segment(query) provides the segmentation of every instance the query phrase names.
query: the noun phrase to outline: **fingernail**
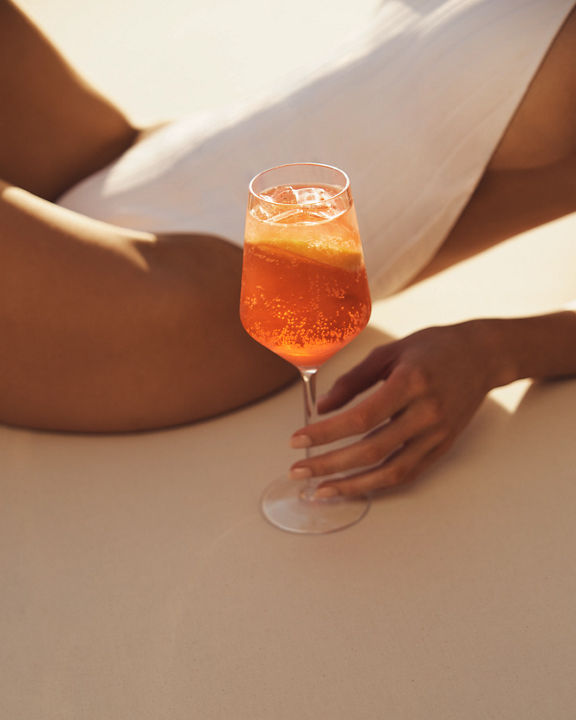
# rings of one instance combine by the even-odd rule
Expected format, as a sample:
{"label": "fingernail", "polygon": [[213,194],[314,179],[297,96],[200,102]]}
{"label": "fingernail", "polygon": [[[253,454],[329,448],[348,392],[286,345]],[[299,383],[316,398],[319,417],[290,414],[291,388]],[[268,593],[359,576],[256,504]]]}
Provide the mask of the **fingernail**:
{"label": "fingernail", "polygon": [[338,489],[333,486],[326,486],[318,489],[314,494],[314,498],[325,499],[335,497],[340,494]]}
{"label": "fingernail", "polygon": [[312,476],[312,472],[309,468],[301,467],[299,468],[295,468],[290,471],[290,478],[293,480],[303,480],[308,479]]}
{"label": "fingernail", "polygon": [[307,448],[312,446],[312,441],[310,437],[302,434],[298,434],[291,437],[291,447],[294,449],[300,449]]}

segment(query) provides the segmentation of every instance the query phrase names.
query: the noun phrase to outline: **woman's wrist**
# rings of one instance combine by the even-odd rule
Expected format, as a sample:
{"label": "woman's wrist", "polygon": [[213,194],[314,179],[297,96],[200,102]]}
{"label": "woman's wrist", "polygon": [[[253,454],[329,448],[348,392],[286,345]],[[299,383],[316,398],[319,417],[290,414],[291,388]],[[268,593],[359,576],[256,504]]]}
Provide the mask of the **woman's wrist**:
{"label": "woman's wrist", "polygon": [[485,389],[487,393],[495,388],[508,384],[518,379],[518,371],[516,359],[509,343],[509,330],[507,326],[508,320],[496,318],[482,318],[469,321],[464,324],[470,334],[470,342],[479,354],[485,375]]}
{"label": "woman's wrist", "polygon": [[576,312],[568,310],[540,316],[513,318],[490,318],[468,321],[472,337],[485,358],[488,390],[525,378],[539,379],[570,376],[576,374]]}

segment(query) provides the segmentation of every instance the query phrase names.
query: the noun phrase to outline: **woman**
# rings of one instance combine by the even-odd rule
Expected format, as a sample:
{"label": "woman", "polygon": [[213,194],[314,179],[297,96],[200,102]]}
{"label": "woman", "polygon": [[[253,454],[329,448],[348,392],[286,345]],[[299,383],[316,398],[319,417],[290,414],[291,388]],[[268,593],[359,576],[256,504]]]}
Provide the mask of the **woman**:
{"label": "woman", "polygon": [[[0,330],[5,341],[0,356],[0,411],[5,422],[41,428],[102,431],[154,428],[207,417],[262,397],[293,379],[293,370],[255,344],[242,332],[237,317],[241,230],[248,179],[263,167],[294,159],[321,160],[345,167],[352,176],[374,293],[390,293],[528,227],[576,209],[566,178],[572,177],[573,132],[567,120],[574,88],[574,21],[568,0],[539,3],[511,0],[498,4],[474,1],[385,3],[368,31],[302,87],[258,108],[215,121],[181,121],[146,135],[131,126],[119,111],[80,81],[42,35],[11,2],[0,1],[1,97],[11,97],[2,107],[0,238]],[[408,373],[409,396],[392,403],[375,392],[367,420],[349,414],[299,434],[297,444],[322,442],[331,432],[345,436],[392,416],[385,432],[348,454],[296,464],[299,472],[323,473],[326,463],[350,469],[380,460],[402,446],[397,458],[414,456],[416,470],[451,439],[426,430],[431,407],[448,408],[441,392],[428,402],[418,402],[434,376],[440,388],[477,382],[477,360],[502,342],[492,323],[478,323],[474,335],[478,356],[447,369],[442,351],[448,341],[451,356],[469,348],[470,327],[427,331],[425,360],[436,357],[439,365],[422,366],[422,339],[399,341],[392,357],[401,357],[395,377]],[[576,351],[565,342],[575,323],[571,314],[540,319],[529,333],[522,320],[505,335],[517,338],[522,355],[532,338],[547,338],[547,358],[526,370],[538,377],[576,371]],[[378,473],[323,490],[352,494],[388,484],[391,461]],[[464,424],[491,383],[479,380],[474,401],[449,413],[454,435]],[[365,385],[390,372],[390,350],[378,350],[367,380],[359,370]],[[513,378],[512,360],[497,372],[497,383]],[[336,390],[326,407],[335,407],[352,393]],[[382,387],[393,388],[392,377]]]}

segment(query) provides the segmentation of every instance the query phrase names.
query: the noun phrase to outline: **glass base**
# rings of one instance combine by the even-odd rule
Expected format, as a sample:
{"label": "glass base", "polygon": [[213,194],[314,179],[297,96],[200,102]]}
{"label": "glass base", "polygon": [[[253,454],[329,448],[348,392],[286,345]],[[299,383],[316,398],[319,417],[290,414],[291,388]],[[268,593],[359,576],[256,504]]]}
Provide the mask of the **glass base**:
{"label": "glass base", "polygon": [[370,507],[370,498],[364,497],[351,499],[341,497],[313,500],[306,499],[307,481],[295,481],[283,476],[271,484],[265,491],[262,498],[262,511],[267,520],[276,527],[289,532],[304,534],[326,534],[347,528],[362,519]]}

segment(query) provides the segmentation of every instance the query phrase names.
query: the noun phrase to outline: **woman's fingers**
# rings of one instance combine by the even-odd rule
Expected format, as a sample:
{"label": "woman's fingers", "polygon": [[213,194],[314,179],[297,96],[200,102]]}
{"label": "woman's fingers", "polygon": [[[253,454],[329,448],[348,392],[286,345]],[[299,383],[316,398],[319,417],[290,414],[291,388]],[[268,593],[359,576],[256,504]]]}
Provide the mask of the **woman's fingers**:
{"label": "woman's fingers", "polygon": [[338,492],[354,495],[397,484],[412,477],[432,458],[446,449],[468,423],[491,387],[494,344],[485,320],[424,329],[377,350],[338,383],[329,395],[328,407],[336,407],[379,380],[384,381],[353,407],[349,407],[323,421],[298,430],[292,438],[292,447],[310,447],[348,438],[352,441],[346,448],[300,461],[292,467],[298,476],[322,477],[344,471],[350,477],[339,479],[333,477],[322,482],[323,492]]}
{"label": "woman's fingers", "polygon": [[420,473],[447,449],[447,444],[432,431],[419,436],[377,467],[342,480],[329,481],[322,484],[316,493],[317,497],[333,497],[339,495],[350,497],[365,495],[380,490],[398,486],[411,480]]}
{"label": "woman's fingers", "polygon": [[438,443],[444,438],[442,430],[437,424],[437,417],[424,399],[414,402],[384,426],[376,429],[361,439],[345,447],[297,462],[292,467],[295,478],[303,477],[305,468],[315,477],[376,465],[382,462],[396,450],[424,432],[435,432]]}
{"label": "woman's fingers", "polygon": [[291,446],[296,449],[329,443],[347,437],[369,432],[385,421],[403,410],[417,394],[417,389],[407,379],[402,367],[398,366],[390,376],[369,396],[355,406],[341,412],[328,419],[312,424],[295,432],[291,441]]}
{"label": "woman's fingers", "polygon": [[379,347],[372,351],[362,362],[340,377],[336,381],[332,387],[318,402],[318,409],[321,414],[340,408],[362,392],[387,376],[394,356],[393,344]]}

